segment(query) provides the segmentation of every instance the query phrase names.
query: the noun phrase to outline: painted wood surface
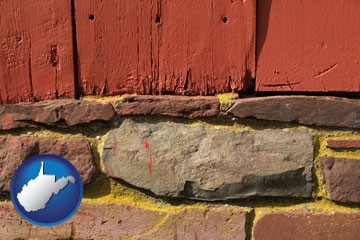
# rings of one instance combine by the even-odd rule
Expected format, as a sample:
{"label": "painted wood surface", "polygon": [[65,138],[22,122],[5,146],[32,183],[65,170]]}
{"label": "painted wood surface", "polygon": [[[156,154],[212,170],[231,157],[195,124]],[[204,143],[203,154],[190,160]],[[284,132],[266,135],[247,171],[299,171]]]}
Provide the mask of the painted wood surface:
{"label": "painted wood surface", "polygon": [[257,25],[257,70],[256,87],[257,91],[278,91],[335,92],[360,92],[360,36],[357,31],[360,27],[360,1],[338,0],[334,1],[324,0],[293,0],[289,1],[283,0],[258,0]]}
{"label": "painted wood surface", "polygon": [[179,1],[175,0],[163,0],[105,1],[95,0],[85,1],[75,0],[77,41],[80,84],[84,95],[95,94],[109,95],[126,93],[151,94],[208,95],[223,92],[239,91],[247,87],[251,76],[255,76],[255,16],[256,9],[254,0],[243,1],[237,0],[222,1],[200,0],[196,1],[188,0]]}
{"label": "painted wood surface", "polygon": [[154,21],[155,17],[153,10],[156,6],[152,1],[142,1],[138,0],[130,1],[116,1],[112,0],[108,1],[95,0],[83,1],[75,0],[75,6],[79,71],[80,85],[83,95],[108,95],[130,93],[149,94],[153,93],[156,88],[157,71],[155,57],[152,53],[155,40],[153,34],[156,28]]}
{"label": "painted wood surface", "polygon": [[0,3],[0,103],[8,103],[34,101],[51,98],[66,97],[74,97],[74,80],[73,57],[72,38],[71,9],[70,0],[2,0]]}

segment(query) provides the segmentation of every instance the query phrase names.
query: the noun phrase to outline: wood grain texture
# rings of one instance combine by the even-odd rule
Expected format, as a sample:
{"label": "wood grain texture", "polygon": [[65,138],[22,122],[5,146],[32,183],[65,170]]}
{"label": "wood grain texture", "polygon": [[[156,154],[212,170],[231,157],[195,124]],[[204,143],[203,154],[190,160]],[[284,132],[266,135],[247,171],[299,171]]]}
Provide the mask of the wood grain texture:
{"label": "wood grain texture", "polygon": [[256,87],[257,91],[287,91],[346,92],[360,92],[360,52],[359,48],[360,42],[360,35],[356,33],[360,26],[360,1],[339,0],[335,1],[321,0],[316,1],[308,0],[285,1],[281,0],[258,0],[257,49],[257,78]]}
{"label": "wood grain texture", "polygon": [[205,0],[197,1],[189,0],[179,1],[174,0],[170,1],[162,1],[161,8],[161,23],[159,51],[160,55],[159,86],[161,92],[191,95],[209,95],[224,92],[235,92],[246,88],[250,79],[255,73],[255,18],[256,4],[253,0],[243,1],[236,0],[230,1],[215,1]]}
{"label": "wood grain texture", "polygon": [[96,94],[109,95],[129,93],[150,94],[210,95],[223,92],[238,91],[247,87],[250,79],[255,73],[255,0],[243,1],[237,0],[221,1],[207,0],[191,1],[162,0],[106,1],[95,0],[85,1],[75,0],[76,20],[80,84],[84,95]]}
{"label": "wood grain texture", "polygon": [[71,9],[70,0],[48,0],[44,1],[36,0],[0,0],[0,103],[9,103],[34,101],[52,98],[65,97],[74,97],[74,82],[73,59],[71,15]]}
{"label": "wood grain texture", "polygon": [[137,0],[131,1],[116,1],[112,0],[108,1],[95,0],[83,1],[76,0],[75,5],[77,37],[80,86],[84,95],[109,95],[129,93],[148,94],[153,93],[156,88],[156,65],[152,54],[153,32],[157,25],[152,21],[153,15],[154,1]]}

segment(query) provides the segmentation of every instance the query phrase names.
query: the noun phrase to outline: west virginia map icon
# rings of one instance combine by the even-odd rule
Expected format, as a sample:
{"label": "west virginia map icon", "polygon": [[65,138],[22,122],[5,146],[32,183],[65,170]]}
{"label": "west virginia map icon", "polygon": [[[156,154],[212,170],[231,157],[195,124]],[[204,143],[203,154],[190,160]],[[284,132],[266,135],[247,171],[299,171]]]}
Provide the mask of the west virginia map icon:
{"label": "west virginia map icon", "polygon": [[15,172],[11,182],[11,195],[12,201],[16,209],[23,218],[32,223],[42,226],[52,226],[63,222],[70,218],[77,210],[80,205],[82,198],[83,187],[81,177],[75,167],[68,161],[60,156],[45,154],[32,157],[23,162]]}

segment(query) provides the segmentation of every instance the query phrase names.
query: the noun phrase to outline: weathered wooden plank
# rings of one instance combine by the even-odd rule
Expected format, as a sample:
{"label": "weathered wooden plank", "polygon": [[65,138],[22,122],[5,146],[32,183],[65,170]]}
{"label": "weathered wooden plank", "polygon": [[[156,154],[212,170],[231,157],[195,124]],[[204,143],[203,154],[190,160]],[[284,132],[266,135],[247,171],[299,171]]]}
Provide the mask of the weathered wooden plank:
{"label": "weathered wooden plank", "polygon": [[74,97],[74,82],[73,59],[71,15],[71,9],[70,0],[49,0],[45,1],[35,0],[2,0],[0,3],[0,103],[9,103],[33,101],[61,97]]}
{"label": "weathered wooden plank", "polygon": [[295,1],[273,0],[258,0],[257,50],[257,78],[256,87],[257,91],[313,91],[326,92],[333,91],[360,92],[360,52],[359,48],[360,42],[360,35],[356,33],[360,26],[360,1],[339,0],[335,1],[321,0],[315,1],[309,0]]}
{"label": "weathered wooden plank", "polygon": [[152,56],[152,32],[156,25],[152,20],[152,12],[154,1],[141,0],[129,1],[111,1],[92,0],[86,1],[76,0],[75,5],[79,71],[80,77],[80,86],[84,95],[96,94],[107,95],[128,93],[151,94],[156,87],[155,77],[156,73],[153,67],[154,60]]}
{"label": "weathered wooden plank", "polygon": [[247,86],[250,75],[254,76],[255,68],[255,17],[256,5],[254,0],[244,1],[235,0],[229,1],[219,1],[201,0],[197,1],[187,0],[181,1],[170,0],[161,2],[161,22],[159,52],[159,61],[160,65],[159,76],[159,82],[160,92],[193,95],[199,94],[203,95],[242,90]]}
{"label": "weathered wooden plank", "polygon": [[192,95],[208,95],[220,92],[239,91],[247,86],[250,75],[254,76],[255,60],[255,0],[241,1],[237,0],[220,2],[208,0],[190,1],[163,0],[107,1],[94,0],[86,1],[75,0],[77,39],[79,55],[80,85],[85,95],[94,94],[111,95],[120,93],[155,94],[161,94],[170,93]]}

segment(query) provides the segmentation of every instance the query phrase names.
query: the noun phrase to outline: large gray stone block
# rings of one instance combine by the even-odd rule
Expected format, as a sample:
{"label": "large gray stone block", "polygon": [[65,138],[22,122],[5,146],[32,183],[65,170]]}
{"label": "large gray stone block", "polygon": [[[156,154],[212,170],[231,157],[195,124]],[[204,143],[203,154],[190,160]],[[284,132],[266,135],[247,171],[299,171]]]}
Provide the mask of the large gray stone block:
{"label": "large gray stone block", "polygon": [[156,195],[172,197],[184,197],[192,199],[215,200],[252,197],[259,196],[281,196],[310,197],[312,190],[313,143],[312,138],[307,132],[298,130],[288,131],[279,129],[240,131],[224,127],[206,127],[206,125],[190,125],[167,122],[152,123],[138,122],[126,118],[118,129],[111,130],[105,138],[102,153],[102,159],[106,174],[112,177],[121,179],[137,187],[150,190]]}

